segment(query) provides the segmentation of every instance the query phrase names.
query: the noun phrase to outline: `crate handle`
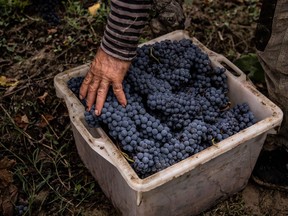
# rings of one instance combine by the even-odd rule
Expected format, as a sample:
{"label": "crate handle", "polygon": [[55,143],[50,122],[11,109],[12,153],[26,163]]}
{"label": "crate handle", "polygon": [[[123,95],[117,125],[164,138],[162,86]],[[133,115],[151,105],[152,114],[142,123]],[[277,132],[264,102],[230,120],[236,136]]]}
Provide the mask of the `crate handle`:
{"label": "crate handle", "polygon": [[109,145],[111,145],[108,140],[109,139],[102,136],[104,135],[100,134],[100,138],[95,138],[89,131],[80,119],[81,118],[79,114],[71,118],[71,121],[76,128],[81,134],[81,135],[85,140],[90,147],[101,156],[114,166],[117,167],[112,159],[113,157],[109,156],[115,154],[115,150]]}
{"label": "crate handle", "polygon": [[[230,68],[227,70],[239,80],[242,82],[247,81],[247,78],[245,73],[241,70],[234,64],[232,62],[222,55],[215,53],[214,52],[213,60],[217,61],[221,66],[226,67],[222,64],[220,63],[225,63]],[[234,71],[231,71],[232,70]]]}

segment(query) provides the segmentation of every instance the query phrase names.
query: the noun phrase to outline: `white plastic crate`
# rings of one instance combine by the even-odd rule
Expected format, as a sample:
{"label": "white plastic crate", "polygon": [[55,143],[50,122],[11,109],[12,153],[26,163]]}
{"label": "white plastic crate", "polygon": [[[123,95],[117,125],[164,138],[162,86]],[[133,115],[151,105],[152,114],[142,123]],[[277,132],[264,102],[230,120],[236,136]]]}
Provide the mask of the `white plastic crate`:
{"label": "white plastic crate", "polygon": [[[258,120],[256,124],[174,165],[144,179],[140,179],[120,152],[101,128],[89,128],[84,119],[84,107],[67,86],[67,81],[73,77],[84,76],[90,68],[87,64],[64,72],[57,75],[54,80],[57,96],[64,99],[68,108],[74,136],[79,155],[106,195],[117,209],[125,216],[189,216],[198,214],[243,189],[247,184],[267,134],[276,130],[281,123],[284,114],[276,105],[254,88],[251,82],[247,81],[244,73],[223,56],[211,51],[194,38],[189,38],[207,53],[215,66],[228,65],[230,70],[226,71],[228,81],[230,97],[232,104],[247,102]],[[150,41],[149,44],[166,39],[177,40],[190,37],[185,31],[175,31]],[[233,70],[233,74],[229,71]]]}

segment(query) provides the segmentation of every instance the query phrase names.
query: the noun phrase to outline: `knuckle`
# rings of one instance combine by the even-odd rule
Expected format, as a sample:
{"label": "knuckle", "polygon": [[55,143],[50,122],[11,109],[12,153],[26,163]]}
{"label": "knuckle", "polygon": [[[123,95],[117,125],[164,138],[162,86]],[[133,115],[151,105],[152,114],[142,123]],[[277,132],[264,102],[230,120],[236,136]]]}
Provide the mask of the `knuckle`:
{"label": "knuckle", "polygon": [[114,91],[115,96],[119,99],[119,98],[123,98],[125,94],[124,93],[123,91]]}
{"label": "knuckle", "polygon": [[106,94],[106,90],[102,88],[99,88],[97,92],[97,95],[100,96],[104,96]]}
{"label": "knuckle", "polygon": [[91,77],[88,76],[88,75],[84,78],[83,83],[83,84],[87,84],[86,85],[90,83],[91,81]]}
{"label": "knuckle", "polygon": [[90,85],[88,89],[89,92],[96,92],[98,87],[99,86],[94,85]]}
{"label": "knuckle", "polygon": [[123,91],[123,87],[122,84],[114,84],[113,86],[113,90],[115,93],[118,92],[116,93],[121,92]]}

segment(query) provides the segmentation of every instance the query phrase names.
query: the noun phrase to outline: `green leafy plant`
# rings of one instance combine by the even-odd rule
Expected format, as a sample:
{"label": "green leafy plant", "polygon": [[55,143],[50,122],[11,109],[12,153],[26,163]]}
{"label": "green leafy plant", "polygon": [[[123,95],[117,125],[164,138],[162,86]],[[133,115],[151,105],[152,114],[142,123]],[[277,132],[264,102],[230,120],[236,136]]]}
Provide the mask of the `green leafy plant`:
{"label": "green leafy plant", "polygon": [[239,58],[234,61],[234,64],[244,72],[252,82],[261,83],[265,83],[264,71],[255,53],[248,53],[250,54],[243,55]]}
{"label": "green leafy plant", "polygon": [[80,1],[74,1],[68,0],[68,1],[64,3],[63,1],[63,5],[65,5],[66,16],[75,16],[75,15],[79,17],[83,16],[85,13],[85,11]]}
{"label": "green leafy plant", "polygon": [[12,10],[16,9],[16,8],[21,10],[22,12],[25,8],[25,7],[29,5],[30,3],[30,1],[28,0],[0,0],[0,9],[4,9],[4,11],[7,11],[5,12]]}
{"label": "green leafy plant", "polygon": [[101,2],[100,7],[97,12],[97,14],[95,18],[96,19],[96,23],[106,23],[107,18],[110,11],[110,8],[106,5],[104,4],[106,3],[102,3]]}

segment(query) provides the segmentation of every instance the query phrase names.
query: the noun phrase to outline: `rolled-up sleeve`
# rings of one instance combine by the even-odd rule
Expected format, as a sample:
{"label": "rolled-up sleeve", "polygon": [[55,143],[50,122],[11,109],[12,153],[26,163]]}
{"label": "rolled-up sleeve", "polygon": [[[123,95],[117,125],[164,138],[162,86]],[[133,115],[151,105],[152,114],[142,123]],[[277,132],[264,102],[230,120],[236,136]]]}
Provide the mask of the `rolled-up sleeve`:
{"label": "rolled-up sleeve", "polygon": [[119,59],[126,60],[131,60],[135,57],[138,44],[142,31],[146,24],[147,24],[150,10],[151,10],[152,0],[141,1],[125,0],[111,0],[110,7],[111,9],[108,18],[105,31],[101,43],[101,48],[108,54]]}

